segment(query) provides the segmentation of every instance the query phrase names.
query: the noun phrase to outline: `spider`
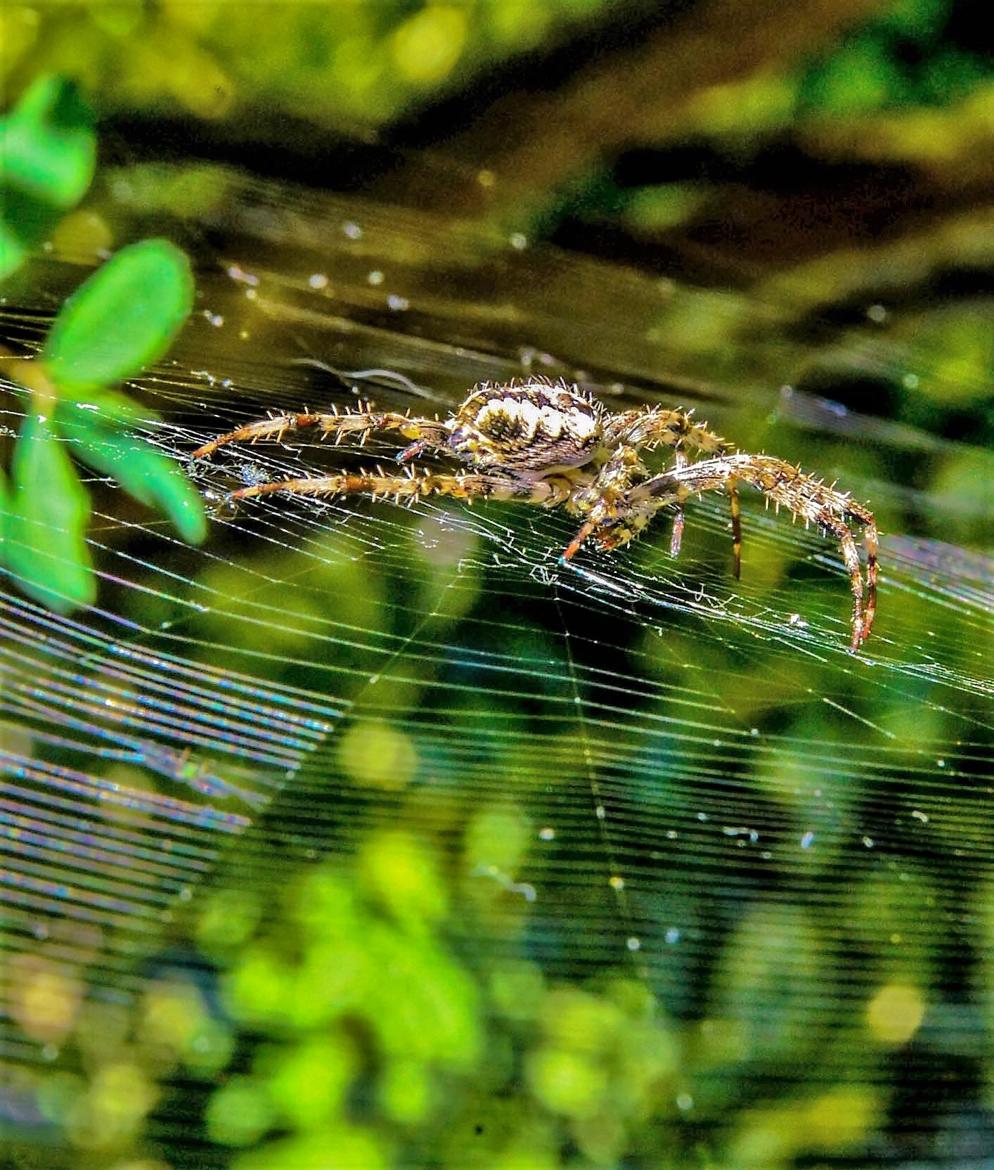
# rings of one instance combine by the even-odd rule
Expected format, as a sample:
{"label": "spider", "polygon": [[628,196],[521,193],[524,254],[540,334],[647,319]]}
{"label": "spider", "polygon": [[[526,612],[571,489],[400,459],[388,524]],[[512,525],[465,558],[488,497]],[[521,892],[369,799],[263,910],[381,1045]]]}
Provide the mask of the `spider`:
{"label": "spider", "polygon": [[[349,412],[289,413],[247,424],[208,442],[192,454],[201,459],[232,442],[265,439],[281,440],[287,431],[315,427],[339,443],[351,436],[364,445],[371,433],[392,431],[408,442],[396,457],[401,472],[361,471],[251,484],[230,493],[235,500],[275,493],[322,496],[362,494],[410,503],[432,494],[464,499],[514,500],[550,508],[561,506],[582,524],[562,555],[568,561],[591,536],[607,551],[629,544],[664,506],[675,511],[670,553],[677,556],[682,538],[684,502],[691,495],[722,488],[729,496],[735,577],[739,577],[741,560],[741,518],[737,484],[749,484],[808,523],[813,522],[839,542],[853,597],[851,651],[856,652],[869,635],[875,615],[878,541],[873,513],[849,497],[777,457],[739,452],[689,412],[651,407],[613,412],[574,384],[534,376],[505,383],[482,382],[472,389],[460,407],[445,420],[364,409]],[[423,455],[452,457],[466,467],[453,473],[416,468],[413,462]],[[660,446],[673,448],[672,466],[653,474],[641,455]],[[867,558],[865,597],[859,554],[851,525],[862,526]]]}

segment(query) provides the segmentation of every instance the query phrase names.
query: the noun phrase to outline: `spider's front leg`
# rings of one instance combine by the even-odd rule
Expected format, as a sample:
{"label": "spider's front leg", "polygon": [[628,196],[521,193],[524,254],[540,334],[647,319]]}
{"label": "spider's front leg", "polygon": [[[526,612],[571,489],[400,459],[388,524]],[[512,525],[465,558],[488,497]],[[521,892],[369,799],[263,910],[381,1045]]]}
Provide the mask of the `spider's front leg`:
{"label": "spider's front leg", "polygon": [[730,451],[730,444],[705,424],[697,421],[692,412],[644,407],[607,416],[604,426],[604,441],[611,446],[626,445],[637,449],[644,447],[651,449],[661,445],[672,447],[678,451],[695,451],[708,456]]}
{"label": "spider's front leg", "polygon": [[[742,533],[741,528],[741,503],[735,480],[730,478],[724,487],[728,496],[731,519],[733,559],[733,575],[738,580],[741,576]],[[671,537],[670,555],[675,558],[679,555],[685,523],[685,510],[683,498],[678,498],[673,505],[675,509]],[[678,475],[682,469],[688,466],[688,459],[679,449],[674,456],[674,474]]]}
{"label": "spider's front leg", "polygon": [[[670,470],[636,487],[633,496],[650,495],[661,503],[680,502],[690,493],[727,488],[731,482],[741,481],[756,487],[779,507],[783,506],[809,523],[814,523],[838,540],[849,576],[853,600],[851,649],[856,652],[871,632],[876,608],[878,536],[874,516],[869,510],[793,465],[771,456],[735,453]],[[865,594],[859,554],[850,524],[863,526],[867,561]]]}
{"label": "spider's front leg", "polygon": [[362,446],[371,433],[378,431],[395,431],[412,443],[398,458],[404,461],[426,449],[445,446],[448,436],[448,430],[445,424],[436,419],[420,418],[394,412],[332,412],[288,413],[251,423],[213,439],[193,452],[192,459],[207,458],[220,447],[236,442],[270,439],[279,442],[287,432],[316,427],[320,428],[322,435],[333,434],[337,445],[347,436],[357,435]]}

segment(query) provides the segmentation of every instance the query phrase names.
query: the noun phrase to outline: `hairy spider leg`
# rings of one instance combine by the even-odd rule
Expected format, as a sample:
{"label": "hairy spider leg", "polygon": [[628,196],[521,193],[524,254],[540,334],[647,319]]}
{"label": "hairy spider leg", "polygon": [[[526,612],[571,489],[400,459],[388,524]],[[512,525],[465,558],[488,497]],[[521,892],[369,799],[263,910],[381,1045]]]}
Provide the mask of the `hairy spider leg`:
{"label": "hairy spider leg", "polygon": [[347,435],[358,435],[361,444],[365,442],[369,434],[375,431],[396,431],[421,449],[444,446],[449,432],[444,423],[437,420],[414,417],[402,413],[365,411],[352,413],[323,412],[319,413],[289,413],[252,423],[236,429],[209,442],[193,452],[193,459],[208,457],[220,447],[234,442],[249,441],[272,438],[280,442],[287,431],[318,427],[326,434],[334,434],[337,444]]}
{"label": "hairy spider leg", "polygon": [[733,573],[736,580],[741,578],[742,531],[741,524],[741,505],[739,493],[734,479],[730,479],[725,486],[729,500],[732,530],[733,554]]}
{"label": "hairy spider leg", "polygon": [[864,611],[863,584],[858,550],[851,531],[844,520],[834,515],[826,514],[818,522],[824,530],[832,533],[839,542],[842,552],[845,565],[849,573],[853,600],[851,651],[857,651],[870,632],[873,614],[868,603]]}
{"label": "hairy spider leg", "polygon": [[605,416],[604,437],[608,446],[615,447],[623,443],[636,447],[670,446],[678,450],[689,450],[713,455],[729,452],[730,444],[703,423],[697,421],[691,412],[654,408],[632,410]]}
{"label": "hairy spider leg", "polygon": [[868,637],[874,621],[876,609],[878,570],[879,536],[876,526],[875,518],[872,512],[855,502],[848,499],[845,519],[852,519],[864,527],[863,539],[867,555],[867,594],[861,642]]}
{"label": "hairy spider leg", "polygon": [[567,477],[554,477],[527,482],[497,475],[468,472],[452,474],[389,474],[378,468],[376,473],[364,472],[292,479],[249,486],[232,492],[229,499],[243,499],[275,493],[311,496],[367,495],[374,499],[383,498],[412,503],[429,495],[439,495],[472,501],[478,498],[521,501],[551,508],[564,503],[572,491],[572,484]]}
{"label": "hairy spider leg", "polygon": [[[674,559],[679,556],[685,524],[685,508],[682,500],[676,502],[671,533],[670,554]],[[685,455],[678,448],[674,455],[674,469],[678,471],[687,465],[688,461]]]}
{"label": "hairy spider leg", "polygon": [[[680,502],[688,493],[727,488],[730,482],[740,480],[753,486],[794,514],[834,535],[840,544],[853,595],[852,635],[851,650],[856,651],[870,634],[876,609],[878,535],[872,513],[854,502],[846,495],[803,473],[799,468],[772,456],[736,453],[670,470],[638,486],[633,493],[636,499],[645,495],[654,497],[661,503]],[[848,522],[856,522],[864,527],[864,542],[867,553],[866,603],[864,609],[864,589],[858,550]]]}
{"label": "hairy spider leg", "polygon": [[[730,479],[724,486],[729,499],[731,519],[733,557],[733,573],[736,580],[741,578],[742,531],[741,526],[741,506],[739,493],[734,479]],[[675,558],[679,555],[685,523],[684,497],[676,500],[674,507],[675,511],[671,536],[670,555]],[[680,470],[688,466],[688,459],[678,450],[674,457],[674,473],[679,474]]]}
{"label": "hairy spider leg", "polygon": [[[620,413],[610,417],[606,426],[606,436],[610,442],[625,442],[637,447],[670,446],[674,448],[674,470],[678,471],[688,465],[687,450],[713,455],[730,453],[733,446],[704,423],[698,422],[691,412],[655,408],[651,410],[637,410]],[[730,506],[733,543],[733,570],[736,580],[741,577],[741,507],[734,479],[726,485]],[[670,556],[679,556],[685,524],[683,500],[676,502],[671,538]]]}

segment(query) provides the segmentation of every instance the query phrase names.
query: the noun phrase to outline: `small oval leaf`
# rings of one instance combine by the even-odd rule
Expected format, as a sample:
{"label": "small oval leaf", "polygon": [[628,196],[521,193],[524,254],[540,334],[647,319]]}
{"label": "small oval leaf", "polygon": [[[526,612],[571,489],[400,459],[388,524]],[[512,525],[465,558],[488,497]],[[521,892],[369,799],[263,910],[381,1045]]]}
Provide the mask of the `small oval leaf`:
{"label": "small oval leaf", "polygon": [[164,354],[192,309],[194,286],[189,262],[182,251],[165,239],[150,239],[125,247],[91,276],[63,305],[44,346],[42,357],[50,375],[62,391],[115,384],[135,374]]}
{"label": "small oval leaf", "polygon": [[137,407],[120,394],[101,392],[85,403],[61,400],[56,408],[56,422],[60,433],[73,442],[75,455],[99,473],[113,477],[134,497],[148,506],[158,508],[169,517],[183,539],[191,543],[200,543],[206,536],[207,522],[201,497],[175,462],[157,450],[143,437],[130,433],[130,427],[145,426],[155,417],[153,412]]}
{"label": "small oval leaf", "polygon": [[57,611],[65,613],[95,601],[96,582],[85,538],[89,510],[87,494],[80,483],[64,444],[55,438],[47,423],[34,414],[26,417],[15,447],[12,467],[14,488],[8,494],[2,520],[2,558],[25,592]]}

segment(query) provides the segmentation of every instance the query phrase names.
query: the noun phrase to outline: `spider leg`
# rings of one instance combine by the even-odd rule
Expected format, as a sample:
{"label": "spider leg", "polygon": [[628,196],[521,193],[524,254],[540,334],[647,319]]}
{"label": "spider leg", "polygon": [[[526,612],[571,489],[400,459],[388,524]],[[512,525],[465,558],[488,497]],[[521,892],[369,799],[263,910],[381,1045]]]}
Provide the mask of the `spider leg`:
{"label": "spider leg", "polygon": [[733,572],[736,580],[741,579],[741,560],[742,544],[741,511],[740,497],[734,480],[730,479],[726,486],[730,506],[733,544]]}
{"label": "spider leg", "polygon": [[826,514],[818,521],[823,529],[832,533],[839,542],[842,551],[844,563],[849,574],[851,589],[853,596],[852,630],[851,651],[857,651],[869,633],[869,628],[872,623],[872,615],[868,609],[864,610],[864,589],[858,550],[853,536],[845,521],[834,515]]}
{"label": "spider leg", "polygon": [[[683,501],[686,491],[700,492],[722,488],[733,492],[736,480],[748,483],[791,512],[833,534],[839,542],[850,580],[853,595],[852,650],[857,650],[870,634],[876,611],[878,537],[874,515],[863,506],[785,461],[769,456],[735,453],[669,470],[634,488],[633,497],[653,497],[661,504]],[[856,543],[850,526],[853,522],[864,527],[863,539],[867,554],[866,593],[864,608],[864,587]],[[741,539],[738,497],[733,496],[733,537],[737,558]]]}
{"label": "spider leg", "polygon": [[641,505],[633,509],[630,500],[633,484],[643,482],[649,475],[634,446],[621,444],[600,468],[577,489],[572,492],[566,504],[572,515],[586,517],[578,532],[562,554],[562,560],[569,561],[589,537],[595,534],[604,549],[609,550],[627,544],[645,525],[658,506],[652,501],[641,501]]}
{"label": "spider leg", "polygon": [[877,579],[878,573],[877,564],[879,544],[878,535],[875,524],[871,524],[864,533],[864,543],[867,550],[867,606],[863,634],[864,640],[869,634],[875,619],[877,591]]}
{"label": "spider leg", "polygon": [[[852,501],[847,501],[844,519],[854,521],[864,527],[863,540],[867,555],[867,577],[866,604],[860,641],[865,641],[869,634],[875,619],[877,591],[879,539],[875,518],[869,510]],[[853,649],[859,649],[854,645]]]}
{"label": "spider leg", "polygon": [[471,501],[475,499],[518,500],[552,508],[566,500],[571,486],[567,481],[554,478],[526,482],[492,474],[470,472],[451,474],[389,474],[378,468],[376,472],[362,472],[292,479],[248,486],[232,492],[229,499],[243,499],[276,493],[310,496],[368,495],[372,498],[387,498],[399,503],[410,502],[432,495],[448,496]]}
{"label": "spider leg", "polygon": [[589,520],[582,525],[577,534],[564,551],[562,555],[562,560],[571,560],[590,535],[598,528],[597,521]]}
{"label": "spider leg", "polygon": [[[741,578],[741,561],[742,541],[740,496],[734,480],[730,478],[725,486],[729,499],[731,518],[733,546],[733,573],[736,580]],[[685,524],[684,495],[676,500],[671,538],[670,555],[675,558],[679,555]],[[689,464],[686,458],[679,450],[675,455],[673,473],[678,474],[680,470]]]}
{"label": "spider leg", "polygon": [[[670,555],[675,558],[679,555],[685,523],[685,512],[683,500],[681,499],[676,502],[671,536]],[[676,470],[682,469],[688,462],[682,451],[677,450],[674,457],[674,466]]]}
{"label": "spider leg", "polygon": [[730,445],[705,424],[698,422],[690,412],[652,408],[643,408],[607,416],[604,425],[605,442],[611,447],[625,444],[638,448],[643,447],[670,446],[679,451],[688,450],[714,455],[729,451]]}
{"label": "spider leg", "polygon": [[209,457],[218,448],[234,442],[272,438],[280,442],[287,431],[319,426],[323,434],[333,434],[337,444],[347,435],[358,435],[362,445],[373,431],[397,431],[405,438],[429,448],[444,445],[448,433],[444,424],[436,420],[417,418],[394,412],[375,412],[337,413],[333,411],[317,413],[288,413],[248,424],[212,440],[192,453],[193,459]]}

